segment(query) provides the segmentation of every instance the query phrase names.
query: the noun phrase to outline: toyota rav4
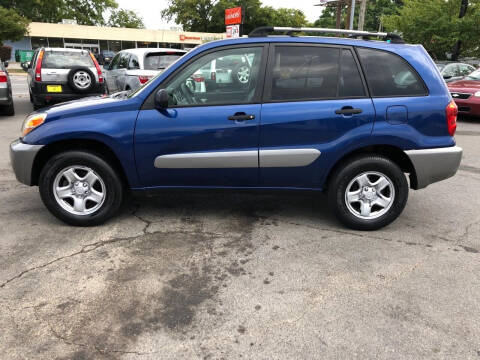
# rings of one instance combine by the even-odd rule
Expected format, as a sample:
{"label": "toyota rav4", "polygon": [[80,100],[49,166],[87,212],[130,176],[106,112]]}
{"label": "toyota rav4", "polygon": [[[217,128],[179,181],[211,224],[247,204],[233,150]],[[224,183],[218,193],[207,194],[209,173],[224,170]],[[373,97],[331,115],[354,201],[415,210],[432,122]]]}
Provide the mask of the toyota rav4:
{"label": "toyota rav4", "polygon": [[[93,225],[103,223],[119,209],[126,190],[140,191],[177,188],[214,189],[276,189],[325,191],[337,217],[349,227],[365,230],[377,229],[390,223],[398,217],[406,205],[409,189],[421,189],[430,184],[453,176],[459,167],[463,151],[455,142],[457,108],[435,64],[422,46],[404,44],[399,35],[323,29],[258,28],[246,38],[215,41],[194,49],[136,91],[129,94],[71,102],[32,113],[26,118],[20,138],[11,144],[11,163],[19,181],[28,185],[38,185],[43,202],[54,215],[71,225]],[[201,87],[193,86],[202,70],[224,58],[248,59],[248,82],[231,81],[220,84],[205,81]],[[297,31],[349,33],[350,38],[289,36]],[[239,65],[234,62],[224,62],[225,72],[234,73]],[[283,36],[268,36],[277,30],[288,34]],[[370,41],[374,36],[386,41]]]}

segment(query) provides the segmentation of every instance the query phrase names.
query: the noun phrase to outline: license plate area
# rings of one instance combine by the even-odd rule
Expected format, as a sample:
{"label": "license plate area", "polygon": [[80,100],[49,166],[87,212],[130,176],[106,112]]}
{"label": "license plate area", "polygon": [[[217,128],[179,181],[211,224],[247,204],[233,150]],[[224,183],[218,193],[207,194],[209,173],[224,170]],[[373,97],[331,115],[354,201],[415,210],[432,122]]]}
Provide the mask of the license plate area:
{"label": "license plate area", "polygon": [[62,86],[60,85],[47,85],[47,92],[52,93],[61,93],[62,91]]}

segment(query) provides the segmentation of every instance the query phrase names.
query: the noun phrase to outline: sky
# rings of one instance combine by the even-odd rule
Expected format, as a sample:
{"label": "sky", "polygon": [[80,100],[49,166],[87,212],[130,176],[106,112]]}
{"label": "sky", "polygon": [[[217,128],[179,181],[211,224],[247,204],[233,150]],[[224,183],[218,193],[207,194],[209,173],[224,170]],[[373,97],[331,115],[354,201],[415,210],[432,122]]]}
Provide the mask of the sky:
{"label": "sky", "polygon": [[[167,7],[168,0],[116,0],[120,7],[136,11],[143,19],[147,29],[167,29],[171,26],[175,26],[175,23],[167,23],[160,18],[160,11]],[[303,11],[309,21],[314,22],[320,16],[321,7],[315,7],[314,4],[318,4],[319,0],[262,0],[263,5],[270,6],[277,8],[285,7],[286,8],[295,8]]]}

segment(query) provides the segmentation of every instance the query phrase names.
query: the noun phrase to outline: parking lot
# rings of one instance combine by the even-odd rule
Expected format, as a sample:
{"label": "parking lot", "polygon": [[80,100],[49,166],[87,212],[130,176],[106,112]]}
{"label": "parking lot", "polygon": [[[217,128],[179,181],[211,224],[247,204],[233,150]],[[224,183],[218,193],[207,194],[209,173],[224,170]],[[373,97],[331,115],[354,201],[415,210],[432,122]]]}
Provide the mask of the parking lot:
{"label": "parking lot", "polygon": [[480,359],[480,120],[460,120],[456,137],[459,145],[464,148],[464,159],[456,177],[412,192],[403,215],[387,228],[374,232],[355,232],[342,227],[329,211],[325,197],[314,194],[171,193],[158,197],[136,197],[127,202],[120,215],[101,227],[77,228],[67,226],[48,213],[41,201],[36,187],[29,188],[17,182],[9,164],[8,144],[18,136],[24,116],[31,111],[25,75],[13,75],[16,117],[0,117],[0,295],[0,359],[166,359],[417,359]]}

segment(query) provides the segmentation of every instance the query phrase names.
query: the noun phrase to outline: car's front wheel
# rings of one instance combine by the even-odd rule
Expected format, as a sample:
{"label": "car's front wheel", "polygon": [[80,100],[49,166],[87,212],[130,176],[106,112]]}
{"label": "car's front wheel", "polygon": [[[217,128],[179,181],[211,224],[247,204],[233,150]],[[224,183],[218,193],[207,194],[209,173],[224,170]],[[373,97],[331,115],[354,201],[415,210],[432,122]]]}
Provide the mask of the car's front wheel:
{"label": "car's front wheel", "polygon": [[328,186],[329,201],[340,221],[351,228],[361,230],[376,230],[389,224],[401,214],[407,202],[409,188],[405,175],[397,164],[385,157],[374,155],[365,155],[346,162],[335,171]]}
{"label": "car's front wheel", "polygon": [[121,179],[115,170],[102,158],[96,154],[82,151],[68,151],[52,157],[46,164],[41,172],[39,182],[40,195],[45,205],[51,213],[61,220],[69,224],[77,226],[92,226],[101,224],[114,215],[120,207],[123,197],[123,188]]}

